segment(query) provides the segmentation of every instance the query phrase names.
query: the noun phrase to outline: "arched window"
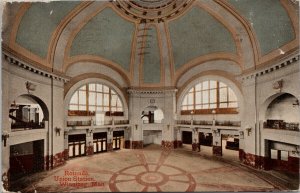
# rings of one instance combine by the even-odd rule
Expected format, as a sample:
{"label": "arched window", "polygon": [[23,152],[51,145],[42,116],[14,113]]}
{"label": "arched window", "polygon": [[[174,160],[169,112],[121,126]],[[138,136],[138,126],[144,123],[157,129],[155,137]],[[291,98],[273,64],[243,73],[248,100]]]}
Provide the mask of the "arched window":
{"label": "arched window", "polygon": [[191,114],[191,112],[198,114],[205,113],[211,113],[214,108],[216,113],[237,113],[236,108],[238,107],[237,98],[235,94],[232,89],[225,84],[221,82],[211,80],[209,81],[205,81],[195,85],[188,92],[184,98],[181,107],[181,114]]}
{"label": "arched window", "polygon": [[114,113],[114,115],[123,115],[123,108],[122,103],[119,97],[115,91],[105,85],[99,84],[90,83],[85,85],[81,87],[76,91],[75,92],[71,98],[69,105],[69,115],[85,115],[94,114],[94,112],[104,112],[109,115],[111,114],[109,113]]}

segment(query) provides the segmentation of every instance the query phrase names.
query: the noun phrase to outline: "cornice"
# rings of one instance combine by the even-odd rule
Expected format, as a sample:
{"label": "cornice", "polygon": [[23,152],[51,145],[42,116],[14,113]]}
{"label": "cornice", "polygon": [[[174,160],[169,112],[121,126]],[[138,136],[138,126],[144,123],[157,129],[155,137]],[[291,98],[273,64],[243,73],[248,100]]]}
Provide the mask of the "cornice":
{"label": "cornice", "polygon": [[177,91],[178,90],[174,87],[169,87],[153,88],[140,88],[130,87],[129,89],[128,87],[127,93],[132,94],[159,94],[176,93]]}
{"label": "cornice", "polygon": [[287,66],[295,64],[299,60],[300,56],[300,54],[298,50],[296,53],[294,53],[291,55],[282,60],[281,61],[267,67],[261,68],[254,70],[251,72],[244,74],[243,74],[239,77],[243,80],[252,79],[256,77],[262,76],[270,73],[281,69]]}
{"label": "cornice", "polygon": [[26,70],[44,77],[52,79],[66,83],[67,82],[70,80],[70,77],[64,75],[60,75],[52,72],[51,71],[42,69],[34,65],[28,63],[14,56],[10,53],[5,51],[6,50],[2,50],[2,54],[4,59],[5,60],[10,64],[15,65],[18,67]]}

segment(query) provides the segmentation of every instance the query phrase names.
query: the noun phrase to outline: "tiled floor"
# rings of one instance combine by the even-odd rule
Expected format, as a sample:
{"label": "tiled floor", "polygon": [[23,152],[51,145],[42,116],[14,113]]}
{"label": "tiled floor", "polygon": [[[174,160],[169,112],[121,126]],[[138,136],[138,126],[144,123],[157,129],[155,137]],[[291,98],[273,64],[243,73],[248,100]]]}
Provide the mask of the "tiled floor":
{"label": "tiled floor", "polygon": [[196,153],[196,154],[185,148],[176,149],[170,152],[162,151],[159,146],[149,146],[142,150],[122,150],[114,152],[92,155],[94,156],[73,159],[68,161],[67,164],[54,170],[37,174],[40,176],[36,183],[32,184],[29,188],[44,192],[60,192],[64,191],[79,192],[117,192],[121,191],[132,192],[148,191],[152,192],[159,191],[175,191],[179,192],[190,191],[200,192],[201,191],[279,191],[274,186],[243,167],[227,163],[209,156],[203,156],[204,152]]}

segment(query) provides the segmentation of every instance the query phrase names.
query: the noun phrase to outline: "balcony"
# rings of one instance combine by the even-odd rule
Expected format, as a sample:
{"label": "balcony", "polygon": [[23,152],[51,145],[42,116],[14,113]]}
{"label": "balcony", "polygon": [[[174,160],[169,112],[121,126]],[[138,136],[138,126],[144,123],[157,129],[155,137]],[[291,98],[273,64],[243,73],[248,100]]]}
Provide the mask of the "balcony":
{"label": "balcony", "polygon": [[67,125],[68,127],[79,126],[91,126],[91,121],[67,121]]}
{"label": "balcony", "polygon": [[225,130],[239,130],[241,126],[241,122],[239,121],[225,121],[201,120],[177,120],[176,122],[177,126],[188,127],[194,127],[206,129],[212,128],[211,129],[215,128]]}
{"label": "balcony", "polygon": [[127,125],[129,124],[129,120],[109,120],[93,122],[90,120],[86,121],[67,121],[67,127],[85,127],[89,126],[89,127],[93,126],[98,127],[118,125],[118,126],[122,125]]}
{"label": "balcony", "polygon": [[213,125],[213,121],[209,121],[199,120],[201,121],[197,120],[194,120],[193,123],[193,125],[207,125],[212,126]]}
{"label": "balcony", "polygon": [[236,127],[240,127],[241,126],[241,122],[239,121],[216,121],[216,126],[225,126]]}
{"label": "balcony", "polygon": [[191,125],[191,120],[178,120],[175,122],[179,125]]}
{"label": "balcony", "polygon": [[267,121],[263,123],[263,128],[266,129],[274,129],[285,130],[296,131],[300,131],[299,128],[299,123],[291,122],[285,122],[282,120],[267,120]]}
{"label": "balcony", "polygon": [[117,125],[128,125],[129,124],[129,120],[114,120],[114,124]]}
{"label": "balcony", "polygon": [[18,122],[11,124],[11,130],[14,131],[30,130],[35,129],[44,129],[45,127],[45,126],[44,122],[37,123],[31,122]]}

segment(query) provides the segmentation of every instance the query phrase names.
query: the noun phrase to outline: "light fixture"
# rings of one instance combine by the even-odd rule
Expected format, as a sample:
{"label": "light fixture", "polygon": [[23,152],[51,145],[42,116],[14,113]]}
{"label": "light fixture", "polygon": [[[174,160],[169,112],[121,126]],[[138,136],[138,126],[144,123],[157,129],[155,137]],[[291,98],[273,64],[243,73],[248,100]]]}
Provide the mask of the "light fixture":
{"label": "light fixture", "polygon": [[69,133],[69,128],[66,128],[64,132],[64,135],[65,139],[66,139]]}
{"label": "light fixture", "polygon": [[91,135],[93,131],[93,129],[86,129],[86,133],[88,136],[92,136]]}
{"label": "light fixture", "polygon": [[218,129],[214,129],[213,132],[218,138],[220,135],[220,130]]}
{"label": "light fixture", "polygon": [[55,127],[56,137],[57,135],[60,136],[60,134],[61,128]]}
{"label": "light fixture", "polygon": [[244,132],[243,131],[239,131],[240,137],[242,139],[244,139]]}
{"label": "light fixture", "polygon": [[245,130],[247,131],[247,134],[249,137],[252,132],[252,130],[251,126],[246,126]]}
{"label": "light fixture", "polygon": [[138,125],[136,123],[135,125],[135,129],[137,130],[138,129]]}
{"label": "light fixture", "polygon": [[27,81],[25,84],[26,86],[26,88],[29,94],[30,91],[35,91],[36,87],[36,85],[31,82]]}
{"label": "light fixture", "polygon": [[4,141],[4,147],[6,147],[6,142],[9,137],[9,133],[4,131],[3,133],[2,131],[2,141]]}
{"label": "light fixture", "polygon": [[278,90],[280,91],[278,92],[280,92],[283,86],[283,80],[281,79],[279,80],[274,82],[272,86],[273,86],[273,89]]}
{"label": "light fixture", "polygon": [[299,101],[298,98],[295,102],[294,104],[293,102],[293,107],[294,107],[298,106],[299,108]]}
{"label": "light fixture", "polygon": [[109,135],[110,134],[111,134],[113,130],[113,128],[108,128]]}

